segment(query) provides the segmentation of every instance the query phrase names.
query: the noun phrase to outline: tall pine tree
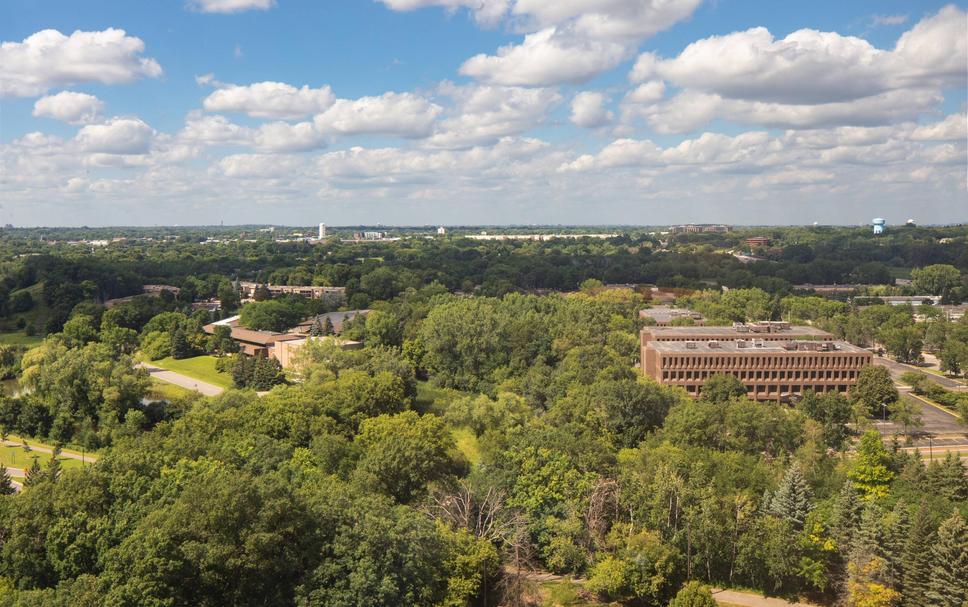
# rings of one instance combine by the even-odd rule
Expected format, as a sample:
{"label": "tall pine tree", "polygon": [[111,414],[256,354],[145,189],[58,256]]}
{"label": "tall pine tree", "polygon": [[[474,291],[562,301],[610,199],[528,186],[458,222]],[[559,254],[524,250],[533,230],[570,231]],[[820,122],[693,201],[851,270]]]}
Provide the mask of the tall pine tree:
{"label": "tall pine tree", "polygon": [[902,576],[901,603],[903,607],[923,607],[931,574],[931,547],[933,540],[933,525],[927,504],[922,503],[912,520],[907,540],[902,556]]}
{"label": "tall pine tree", "polygon": [[791,466],[775,492],[769,502],[769,513],[789,522],[796,531],[802,530],[807,516],[812,508],[812,493],[803,475],[798,463],[794,462]]}
{"label": "tall pine tree", "polygon": [[931,572],[927,595],[928,603],[934,607],[963,607],[968,601],[968,527],[957,509],[938,529],[937,540],[931,550],[932,556]]}
{"label": "tall pine tree", "polygon": [[8,472],[7,467],[0,463],[0,495],[10,495],[16,492],[16,488],[13,484],[12,479]]}

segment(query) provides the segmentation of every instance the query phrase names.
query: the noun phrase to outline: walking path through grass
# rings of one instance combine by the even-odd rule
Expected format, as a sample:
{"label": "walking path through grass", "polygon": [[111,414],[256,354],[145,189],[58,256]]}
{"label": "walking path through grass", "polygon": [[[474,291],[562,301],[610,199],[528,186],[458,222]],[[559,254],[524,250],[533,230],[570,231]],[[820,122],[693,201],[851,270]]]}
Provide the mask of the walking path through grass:
{"label": "walking path through grass", "polygon": [[232,386],[231,377],[226,373],[218,372],[215,368],[215,357],[202,356],[189,359],[176,360],[169,358],[147,363],[138,363],[138,367],[146,369],[153,378],[182,387],[189,390],[194,390],[206,396],[217,396]]}

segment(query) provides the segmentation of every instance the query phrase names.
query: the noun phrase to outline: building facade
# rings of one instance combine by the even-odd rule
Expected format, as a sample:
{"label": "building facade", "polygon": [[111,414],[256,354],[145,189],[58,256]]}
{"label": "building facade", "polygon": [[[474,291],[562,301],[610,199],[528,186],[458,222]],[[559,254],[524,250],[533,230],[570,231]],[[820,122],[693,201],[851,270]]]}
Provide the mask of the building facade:
{"label": "building facade", "polygon": [[697,396],[706,380],[713,374],[731,374],[743,382],[751,399],[782,401],[811,389],[818,393],[831,392],[847,393],[855,385],[861,369],[872,363],[873,355],[866,350],[835,339],[833,335],[810,326],[792,326],[784,322],[760,322],[748,324],[735,324],[731,327],[644,327],[641,332],[641,367],[643,374],[667,385],[680,386],[692,395]]}
{"label": "building facade", "polygon": [[[266,287],[271,295],[275,296],[280,295],[295,295],[313,299],[327,299],[337,302],[345,301],[346,297],[345,293],[346,291],[345,287],[316,286],[290,285],[277,285],[267,284]],[[260,283],[243,281],[239,285],[243,299],[249,299],[253,298],[257,289],[261,286]]]}

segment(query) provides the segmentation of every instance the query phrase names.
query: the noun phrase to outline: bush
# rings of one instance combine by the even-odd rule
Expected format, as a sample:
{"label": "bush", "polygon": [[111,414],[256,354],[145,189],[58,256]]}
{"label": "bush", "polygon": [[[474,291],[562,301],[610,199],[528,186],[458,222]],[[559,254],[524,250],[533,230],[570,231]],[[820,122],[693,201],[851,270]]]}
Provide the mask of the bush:
{"label": "bush", "polygon": [[693,581],[686,584],[677,594],[674,599],[670,602],[669,607],[716,607],[717,604],[711,593],[710,588],[696,581]]}

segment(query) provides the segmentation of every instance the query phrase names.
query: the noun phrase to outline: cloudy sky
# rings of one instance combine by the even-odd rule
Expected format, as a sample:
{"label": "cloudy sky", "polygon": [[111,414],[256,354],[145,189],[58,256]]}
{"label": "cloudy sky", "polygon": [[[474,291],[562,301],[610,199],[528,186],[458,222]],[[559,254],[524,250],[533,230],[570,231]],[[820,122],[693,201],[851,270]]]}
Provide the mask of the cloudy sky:
{"label": "cloudy sky", "polygon": [[819,223],[858,224],[876,216],[929,223],[968,221],[966,95],[968,4],[910,0],[779,2],[773,0],[239,0],[4,0],[0,13],[0,222],[21,225],[240,224],[433,224],[730,222],[748,224]]}

